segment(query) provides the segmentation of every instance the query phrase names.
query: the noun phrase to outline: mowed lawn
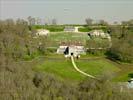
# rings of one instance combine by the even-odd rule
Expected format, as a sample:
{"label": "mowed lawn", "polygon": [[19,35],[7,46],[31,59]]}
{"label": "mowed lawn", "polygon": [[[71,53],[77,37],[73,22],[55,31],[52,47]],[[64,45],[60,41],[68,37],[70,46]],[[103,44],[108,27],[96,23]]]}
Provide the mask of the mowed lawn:
{"label": "mowed lawn", "polygon": [[57,33],[59,32],[55,33],[51,33],[50,35],[48,35],[47,39],[50,41],[54,42],[54,46],[55,44],[59,45],[60,42],[80,42],[85,45],[87,39],[88,41],[89,37],[88,38],[87,34],[75,33],[67,32],[63,32]]}
{"label": "mowed lawn", "polygon": [[102,58],[103,59],[97,59],[89,61],[76,61],[76,63],[79,69],[80,69],[85,72],[95,76],[100,75],[106,73],[111,73],[118,72],[120,69],[112,63],[110,62],[106,59]]}
{"label": "mowed lawn", "polygon": [[130,80],[132,77],[133,79],[133,64],[121,64],[122,65],[119,65],[120,70],[121,69],[117,74],[117,78],[116,76],[113,80],[117,82],[117,81],[124,82]]}
{"label": "mowed lawn", "polygon": [[[76,71],[73,67],[70,59],[65,59],[65,58],[63,59],[45,59],[43,63],[37,66],[36,67],[37,70],[43,72],[45,72],[53,74],[57,77],[67,80],[76,80],[74,81],[78,80],[79,81],[87,77],[83,75]],[[97,60],[89,60],[91,61],[83,60],[77,60],[76,63],[78,67],[78,68],[87,73],[95,76],[101,75],[106,72],[115,72],[119,71],[119,68],[112,63],[105,59],[99,59]]]}

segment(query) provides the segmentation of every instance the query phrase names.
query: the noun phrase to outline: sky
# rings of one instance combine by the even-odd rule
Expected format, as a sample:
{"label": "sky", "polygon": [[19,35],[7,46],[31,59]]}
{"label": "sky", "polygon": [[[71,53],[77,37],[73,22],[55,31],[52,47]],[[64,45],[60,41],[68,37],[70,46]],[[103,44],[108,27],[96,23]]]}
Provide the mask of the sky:
{"label": "sky", "polygon": [[4,19],[11,18],[15,19],[20,18],[26,19],[29,16],[36,17],[36,18],[38,17],[42,19],[47,22],[51,20],[52,19],[57,19],[57,22],[60,24],[81,24],[85,23],[85,19],[87,18],[91,18],[95,20],[98,20],[103,19],[111,23],[115,21],[119,22],[122,21],[126,20],[133,19],[133,0],[0,0],[0,19]]}

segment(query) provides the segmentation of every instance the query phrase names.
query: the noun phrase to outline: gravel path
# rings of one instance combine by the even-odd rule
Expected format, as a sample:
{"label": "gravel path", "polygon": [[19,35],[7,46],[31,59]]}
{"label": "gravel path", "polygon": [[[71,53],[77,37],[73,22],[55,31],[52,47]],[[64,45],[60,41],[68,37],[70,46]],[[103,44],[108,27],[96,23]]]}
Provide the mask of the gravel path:
{"label": "gravel path", "polygon": [[71,59],[73,66],[76,70],[77,71],[82,74],[91,78],[97,78],[93,76],[84,72],[79,69],[78,68],[75,63],[74,60],[73,56],[71,56]]}

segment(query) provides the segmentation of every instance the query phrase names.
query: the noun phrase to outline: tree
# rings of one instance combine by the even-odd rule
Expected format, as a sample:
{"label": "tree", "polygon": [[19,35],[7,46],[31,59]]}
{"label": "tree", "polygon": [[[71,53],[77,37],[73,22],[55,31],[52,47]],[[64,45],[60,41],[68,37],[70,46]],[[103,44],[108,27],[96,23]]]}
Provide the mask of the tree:
{"label": "tree", "polygon": [[105,26],[108,25],[108,24],[109,23],[104,20],[99,20],[99,25]]}
{"label": "tree", "polygon": [[36,23],[37,25],[41,25],[41,18],[36,18]]}
{"label": "tree", "polygon": [[34,19],[36,18],[33,18],[30,16],[27,18],[30,26],[33,25],[35,25],[36,20]]}
{"label": "tree", "polygon": [[17,19],[16,24],[17,29],[16,27],[15,29],[17,34],[22,35],[24,35],[28,33],[28,22],[24,21],[26,20],[21,19]]}
{"label": "tree", "polygon": [[116,21],[112,24],[117,25],[118,25],[118,22]]}
{"label": "tree", "polygon": [[90,26],[91,25],[92,25],[93,20],[90,18],[86,18],[85,20],[86,24]]}
{"label": "tree", "polygon": [[57,25],[57,20],[56,19],[52,19],[52,25]]}

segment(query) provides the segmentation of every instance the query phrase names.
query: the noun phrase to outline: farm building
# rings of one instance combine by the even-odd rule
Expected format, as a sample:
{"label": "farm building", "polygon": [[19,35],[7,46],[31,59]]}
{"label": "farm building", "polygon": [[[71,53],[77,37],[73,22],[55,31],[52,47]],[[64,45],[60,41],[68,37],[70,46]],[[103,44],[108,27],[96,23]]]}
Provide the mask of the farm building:
{"label": "farm building", "polygon": [[109,34],[104,32],[101,30],[94,30],[88,33],[89,36],[98,37],[106,38],[110,38],[110,35]]}
{"label": "farm building", "polygon": [[64,30],[64,32],[78,32],[78,27],[70,26],[66,26]]}
{"label": "farm building", "polygon": [[43,36],[44,35],[48,35],[49,31],[50,30],[41,29],[37,30],[37,31],[36,35]]}
{"label": "farm building", "polygon": [[72,55],[75,57],[79,56],[81,54],[86,54],[85,51],[85,50],[84,46],[71,44],[72,45],[68,44],[69,45],[65,44],[67,45],[60,45],[58,49],[57,48],[57,53],[60,54],[64,54],[66,58],[67,57],[70,57]]}
{"label": "farm building", "polygon": [[128,82],[127,87],[129,88],[133,88],[133,78],[131,78]]}

